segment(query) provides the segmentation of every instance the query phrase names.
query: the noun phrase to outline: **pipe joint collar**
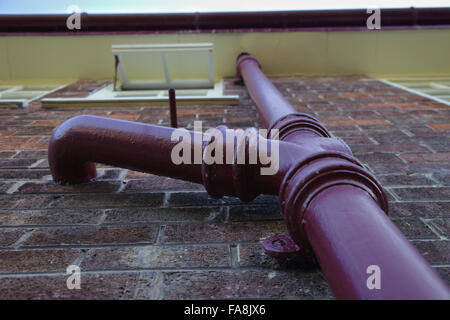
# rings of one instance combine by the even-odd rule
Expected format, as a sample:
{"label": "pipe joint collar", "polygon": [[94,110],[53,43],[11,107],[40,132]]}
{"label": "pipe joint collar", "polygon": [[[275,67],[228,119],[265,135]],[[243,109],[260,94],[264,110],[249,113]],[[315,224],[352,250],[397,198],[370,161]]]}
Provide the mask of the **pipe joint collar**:
{"label": "pipe joint collar", "polygon": [[252,55],[244,53],[239,56],[236,62],[236,70],[238,77],[242,77],[240,70],[241,69],[241,65],[245,62],[252,62],[257,65],[259,69],[262,69],[260,62],[254,57]]}
{"label": "pipe joint collar", "polygon": [[346,154],[337,152],[321,152],[311,156],[292,166],[285,176],[280,189],[279,198],[279,202],[282,213],[290,235],[295,242],[306,252],[311,255],[313,254],[304,229],[305,217],[305,213],[310,203],[319,193],[328,188],[339,185],[351,185],[364,190],[374,199],[386,214],[388,214],[388,204],[386,195],[382,187],[375,177],[367,171],[359,161],[352,157]]}
{"label": "pipe joint collar", "polygon": [[[251,182],[252,182],[256,169],[260,168],[261,163],[257,158],[254,164],[250,159],[250,154],[258,155],[258,149],[261,141],[267,141],[263,137],[259,135],[256,128],[248,128],[241,134],[236,134],[237,130],[229,130],[226,126],[222,125],[216,128],[222,135],[222,137],[233,137],[233,141],[224,140],[221,142],[216,141],[215,149],[222,148],[223,152],[223,159],[222,164],[212,163],[207,163],[206,158],[207,149],[214,141],[214,137],[203,144],[203,152],[201,173],[204,186],[209,195],[215,198],[220,198],[226,195],[231,196],[236,196],[245,202],[249,202],[255,198],[260,194]],[[226,161],[229,159],[233,159],[231,165]],[[226,153],[232,151],[231,157]]]}
{"label": "pipe joint collar", "polygon": [[325,127],[314,117],[308,114],[298,112],[296,113],[289,114],[277,120],[269,129],[269,137],[273,137],[273,130],[278,128],[279,134],[279,139],[283,140],[289,135],[295,132],[300,131],[309,131],[321,137],[331,137],[331,135]]}

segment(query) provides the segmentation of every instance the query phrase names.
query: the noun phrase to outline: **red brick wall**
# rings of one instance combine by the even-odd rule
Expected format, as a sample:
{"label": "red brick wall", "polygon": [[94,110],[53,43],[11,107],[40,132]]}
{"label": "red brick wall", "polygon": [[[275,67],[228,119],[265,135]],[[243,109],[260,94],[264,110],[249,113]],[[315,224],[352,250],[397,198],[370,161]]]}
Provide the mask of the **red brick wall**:
{"label": "red brick wall", "polygon": [[[168,108],[73,110],[42,110],[37,102],[27,110],[0,110],[0,289],[0,298],[151,298],[155,299],[190,298],[333,298],[320,270],[300,268],[294,264],[279,265],[263,254],[258,245],[265,237],[286,232],[274,197],[262,196],[248,205],[230,197],[215,201],[208,197],[200,185],[99,165],[101,175],[97,181],[85,185],[59,186],[52,183],[47,161],[47,144],[54,127],[76,114],[92,114],[163,125],[169,125]],[[377,175],[388,192],[392,219],[413,243],[448,281],[450,261],[449,238],[450,228],[450,111],[449,107],[389,86],[372,79],[361,77],[291,78],[273,79],[274,83],[299,110],[315,115],[337,136],[343,138],[362,162]],[[258,117],[245,89],[228,80],[225,93],[241,95],[239,106],[208,107],[179,107],[179,125],[191,127],[196,119],[204,120],[204,126],[216,126],[222,123],[238,128],[258,125]],[[80,82],[52,95],[74,97],[88,94],[104,84],[100,82]],[[67,290],[65,269],[70,263],[81,266],[81,290]]]}

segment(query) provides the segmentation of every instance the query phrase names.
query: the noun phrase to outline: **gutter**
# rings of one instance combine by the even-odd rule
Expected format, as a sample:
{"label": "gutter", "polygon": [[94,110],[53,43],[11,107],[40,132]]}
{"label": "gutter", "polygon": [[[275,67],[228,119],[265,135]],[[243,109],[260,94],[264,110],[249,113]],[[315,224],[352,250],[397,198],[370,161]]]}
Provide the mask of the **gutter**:
{"label": "gutter", "polygon": [[[239,12],[172,13],[140,14],[81,14],[81,29],[72,31],[66,28],[66,21],[70,14],[50,15],[0,15],[0,35],[67,35],[100,34],[164,33],[221,32],[238,32],[251,31],[255,32],[284,31],[367,30],[366,22],[369,15],[365,9],[352,9],[348,10],[326,10]],[[450,8],[412,8],[386,9],[381,9],[381,29],[410,29],[433,28],[450,28]]]}

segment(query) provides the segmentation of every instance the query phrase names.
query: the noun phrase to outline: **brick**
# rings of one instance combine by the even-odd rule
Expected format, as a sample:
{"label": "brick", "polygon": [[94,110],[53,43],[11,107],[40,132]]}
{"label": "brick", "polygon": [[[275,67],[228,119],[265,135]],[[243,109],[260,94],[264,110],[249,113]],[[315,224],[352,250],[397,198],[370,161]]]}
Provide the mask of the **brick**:
{"label": "brick", "polygon": [[[81,274],[81,290],[68,290],[66,283],[68,275],[59,275],[53,276],[43,275],[20,277],[4,277],[0,278],[0,286],[3,288],[0,292],[0,298],[9,300],[14,299],[22,300],[37,299],[56,299],[60,300],[65,299],[85,300],[110,299],[132,299],[136,290],[139,286],[141,275],[137,273],[114,273],[104,274],[100,273],[88,274]],[[145,273],[147,282],[153,277],[153,274]]]}
{"label": "brick", "polygon": [[377,177],[380,182],[384,187],[391,186],[405,186],[426,185],[435,185],[436,182],[423,175],[416,175],[396,174],[391,175],[377,175]]}
{"label": "brick", "polygon": [[420,199],[425,200],[444,200],[450,198],[450,188],[448,187],[436,188],[438,187],[428,188],[419,187],[417,188],[396,188],[391,190],[401,199],[404,200],[416,200]]}
{"label": "brick", "polygon": [[439,274],[443,280],[447,283],[448,286],[450,286],[450,267],[436,267],[435,269]]}
{"label": "brick", "polygon": [[152,243],[156,240],[157,226],[153,225],[142,225],[140,226],[84,226],[36,228],[23,244],[24,247],[29,246],[45,246],[68,245],[94,245],[117,244],[140,243]]}
{"label": "brick", "polygon": [[398,162],[396,163],[401,163],[401,161],[395,154],[391,153],[374,152],[372,153],[358,154],[354,154],[357,159],[364,163],[379,162],[389,162],[393,163]]}
{"label": "brick", "polygon": [[256,241],[262,240],[270,236],[287,233],[283,221],[268,221],[266,222],[233,223],[223,224],[225,223],[217,224],[188,224],[170,225],[166,226],[163,236],[163,242],[167,243],[220,242],[231,242]]}
{"label": "brick", "polygon": [[10,208],[19,209],[36,209],[42,207],[46,205],[50,202],[53,197],[46,195],[37,195],[31,194],[26,196],[15,194],[16,195],[8,194],[6,195],[0,195],[0,209],[12,209]]}
{"label": "brick", "polygon": [[402,154],[401,157],[405,160],[411,162],[439,162],[450,161],[450,152],[445,152],[443,153],[422,153],[418,154],[414,153]]}
{"label": "brick", "polygon": [[244,221],[267,220],[282,220],[283,218],[278,204],[269,204],[264,206],[256,205],[239,205],[229,207],[229,221]]}
{"label": "brick", "polygon": [[151,174],[147,173],[141,172],[130,170],[128,170],[128,171],[125,178],[128,179],[133,179],[146,178],[152,176]]}
{"label": "brick", "polygon": [[442,152],[450,152],[450,140],[447,136],[441,135],[436,137],[432,136],[420,137],[420,141],[428,146],[434,151],[439,153]]}
{"label": "brick", "polygon": [[201,206],[206,205],[204,206],[219,205],[224,204],[226,200],[236,203],[240,202],[238,199],[228,198],[215,199],[211,197],[205,192],[179,192],[170,194],[168,204],[172,206]]}
{"label": "brick", "polygon": [[415,173],[413,170],[409,170],[409,169],[406,165],[402,163],[380,162],[371,162],[366,165],[369,169],[377,175],[382,174],[404,174],[409,175]]}
{"label": "brick", "polygon": [[436,131],[431,129],[431,128],[421,125],[416,125],[418,126],[410,126],[405,128],[407,131],[415,136],[420,138],[421,137],[431,136],[435,137],[436,135]]}
{"label": "brick", "polygon": [[417,218],[397,219],[393,219],[393,221],[404,235],[408,238],[421,239],[437,239],[438,237],[430,228]]}
{"label": "brick", "polygon": [[[7,152],[9,151],[4,151],[0,152],[0,159],[9,159],[13,157],[16,153],[16,152],[11,151]],[[1,131],[0,134],[1,136]]]}
{"label": "brick", "polygon": [[0,137],[0,143],[3,144],[7,144],[24,143],[29,142],[34,138],[26,137],[22,137],[10,136],[6,138]]}
{"label": "brick", "polygon": [[98,209],[66,209],[62,210],[54,209],[48,210],[0,210],[0,225],[5,226],[36,225],[59,225],[90,224],[98,224],[104,213],[104,210]]}
{"label": "brick", "polygon": [[[45,126],[47,127],[41,126],[36,126],[32,127],[18,127],[16,130],[15,136],[29,137],[36,138],[35,136],[51,135],[53,132],[55,128],[52,126]],[[26,150],[24,149],[17,149],[20,150]],[[44,148],[42,149],[46,149],[48,148]]]}
{"label": "brick", "polygon": [[364,145],[369,145],[374,144],[368,137],[360,136],[356,136],[352,137],[346,137],[343,139],[352,149],[352,146],[357,145],[363,144]]}
{"label": "brick", "polygon": [[225,219],[223,212],[219,207],[201,207],[176,208],[174,207],[164,208],[122,208],[108,209],[105,211],[107,215],[104,222],[108,224],[125,223],[138,223],[159,222],[163,222],[167,223],[172,222],[196,222],[194,221],[204,222],[209,221],[220,222]]}
{"label": "brick", "polygon": [[122,184],[120,181],[93,181],[93,182],[78,184],[71,185],[67,184],[65,185],[57,184],[53,182],[47,182],[41,183],[29,182],[24,184],[19,188],[18,188],[17,192],[22,193],[99,193],[114,192],[118,191]]}
{"label": "brick", "polygon": [[11,168],[26,168],[28,167],[36,161],[32,159],[6,159],[4,160],[0,160],[0,166],[2,169]]}
{"label": "brick", "polygon": [[437,130],[450,130],[450,123],[436,123],[432,124],[429,124],[427,125],[434,129]]}
{"label": "brick", "polygon": [[321,272],[314,272],[304,273],[297,271],[241,270],[234,271],[209,271],[187,272],[172,272],[164,273],[164,278],[161,298],[166,299],[221,299],[244,298],[275,298],[279,299],[294,298],[301,298],[305,299],[318,298],[332,298],[332,295]]}
{"label": "brick", "polygon": [[50,175],[50,171],[48,170],[36,169],[30,169],[26,170],[20,169],[10,169],[8,170],[0,170],[0,179],[5,180],[38,180],[48,175]]}
{"label": "brick", "polygon": [[21,151],[16,155],[13,157],[16,159],[40,159],[47,158],[47,150],[44,150],[40,151]]}
{"label": "brick", "polygon": [[351,119],[349,120],[345,120],[327,121],[323,124],[326,126],[331,125],[339,126],[354,125],[361,125],[365,126],[370,125],[387,125],[391,123],[387,120],[383,119]]}
{"label": "brick", "polygon": [[9,144],[0,144],[0,151],[17,150],[43,150],[48,148],[48,143],[11,143]]}
{"label": "brick", "polygon": [[207,113],[217,114],[217,113],[221,114],[225,113],[223,109],[185,109],[183,110],[177,110],[177,114],[209,114]]}
{"label": "brick", "polygon": [[[12,135],[16,132],[14,131],[12,131],[0,130],[0,137],[7,137]],[[16,153],[12,152],[10,152],[14,155]]]}
{"label": "brick", "polygon": [[394,217],[411,217],[416,215],[423,217],[439,217],[450,216],[450,202],[396,202],[389,204],[390,215]]}
{"label": "brick", "polygon": [[448,264],[450,261],[450,241],[440,240],[442,241],[412,241],[415,246],[428,262],[432,264]]}
{"label": "brick", "polygon": [[21,201],[21,199],[20,198],[9,196],[11,195],[6,195],[0,194],[0,208],[13,208],[17,206]]}
{"label": "brick", "polygon": [[364,106],[367,108],[373,108],[377,109],[382,108],[393,108],[397,106],[397,105],[402,102],[395,101],[392,101],[388,102],[384,102],[368,103]]}
{"label": "brick", "polygon": [[11,182],[9,183],[0,182],[0,194],[2,193],[6,193],[9,189],[10,188],[15,184]]}
{"label": "brick", "polygon": [[450,172],[436,172],[434,173],[433,173],[432,177],[440,183],[445,186],[450,186]]}
{"label": "brick", "polygon": [[343,92],[340,94],[342,97],[349,98],[356,98],[365,97],[369,95],[371,93],[363,92]]}
{"label": "brick", "polygon": [[412,162],[407,165],[405,169],[409,172],[414,173],[433,173],[433,174],[437,173],[446,172],[450,171],[450,163],[434,162]]}
{"label": "brick", "polygon": [[353,145],[351,149],[355,153],[379,152],[387,153],[388,152],[429,152],[429,149],[419,145],[415,144],[386,144],[376,145],[370,144],[372,145]]}
{"label": "brick", "polygon": [[438,230],[441,235],[448,237],[450,236],[450,219],[448,218],[446,219],[440,218],[436,219],[431,219],[429,222]]}
{"label": "brick", "polygon": [[31,123],[30,126],[47,126],[54,127],[58,126],[63,122],[59,121],[41,120],[36,120]]}
{"label": "brick", "polygon": [[151,191],[176,190],[204,190],[204,187],[202,185],[180,180],[173,179],[164,177],[155,176],[151,176],[143,180],[134,180],[128,181],[126,186],[123,192],[147,192]]}
{"label": "brick", "polygon": [[214,267],[230,267],[230,251],[228,246],[224,245],[197,245],[195,246],[148,246],[117,248],[104,248],[90,249],[81,265],[82,270],[112,270],[141,269],[164,268],[196,268],[201,267],[205,268]]}
{"label": "brick", "polygon": [[27,233],[27,230],[23,229],[6,229],[2,228],[1,230],[0,228],[0,247],[6,247],[11,246],[17,242],[21,237]]}
{"label": "brick", "polygon": [[116,119],[132,121],[136,121],[138,117],[138,115],[130,114],[113,114],[109,115],[105,115],[105,117],[113,118]]}
{"label": "brick", "polygon": [[86,194],[54,195],[47,206],[50,208],[66,208],[81,207],[85,208],[100,207],[106,208],[117,207],[152,207],[162,205],[163,193],[146,193],[144,194]]}
{"label": "brick", "polygon": [[36,250],[0,250],[0,273],[15,273],[26,272],[51,271],[49,272],[65,271],[67,267],[74,262],[77,257],[81,254],[81,250],[77,249],[40,249]]}
{"label": "brick", "polygon": [[375,108],[386,107],[395,106],[402,110],[412,110],[431,109],[440,109],[449,107],[443,104],[435,103],[431,104],[421,103],[399,102],[389,102],[387,103],[370,103],[366,106]]}

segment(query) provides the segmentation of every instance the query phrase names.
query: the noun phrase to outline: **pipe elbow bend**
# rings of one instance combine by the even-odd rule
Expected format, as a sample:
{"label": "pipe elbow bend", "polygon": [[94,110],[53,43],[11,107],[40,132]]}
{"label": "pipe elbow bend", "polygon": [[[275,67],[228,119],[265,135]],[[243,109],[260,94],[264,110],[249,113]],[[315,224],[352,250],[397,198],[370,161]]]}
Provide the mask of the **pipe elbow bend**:
{"label": "pipe elbow bend", "polygon": [[54,181],[58,183],[69,183],[73,184],[78,183],[89,182],[97,176],[95,163],[88,161],[85,156],[85,151],[83,147],[84,138],[82,129],[88,126],[93,117],[86,115],[80,115],[68,119],[55,129],[51,137],[48,148],[48,159],[51,172]]}

